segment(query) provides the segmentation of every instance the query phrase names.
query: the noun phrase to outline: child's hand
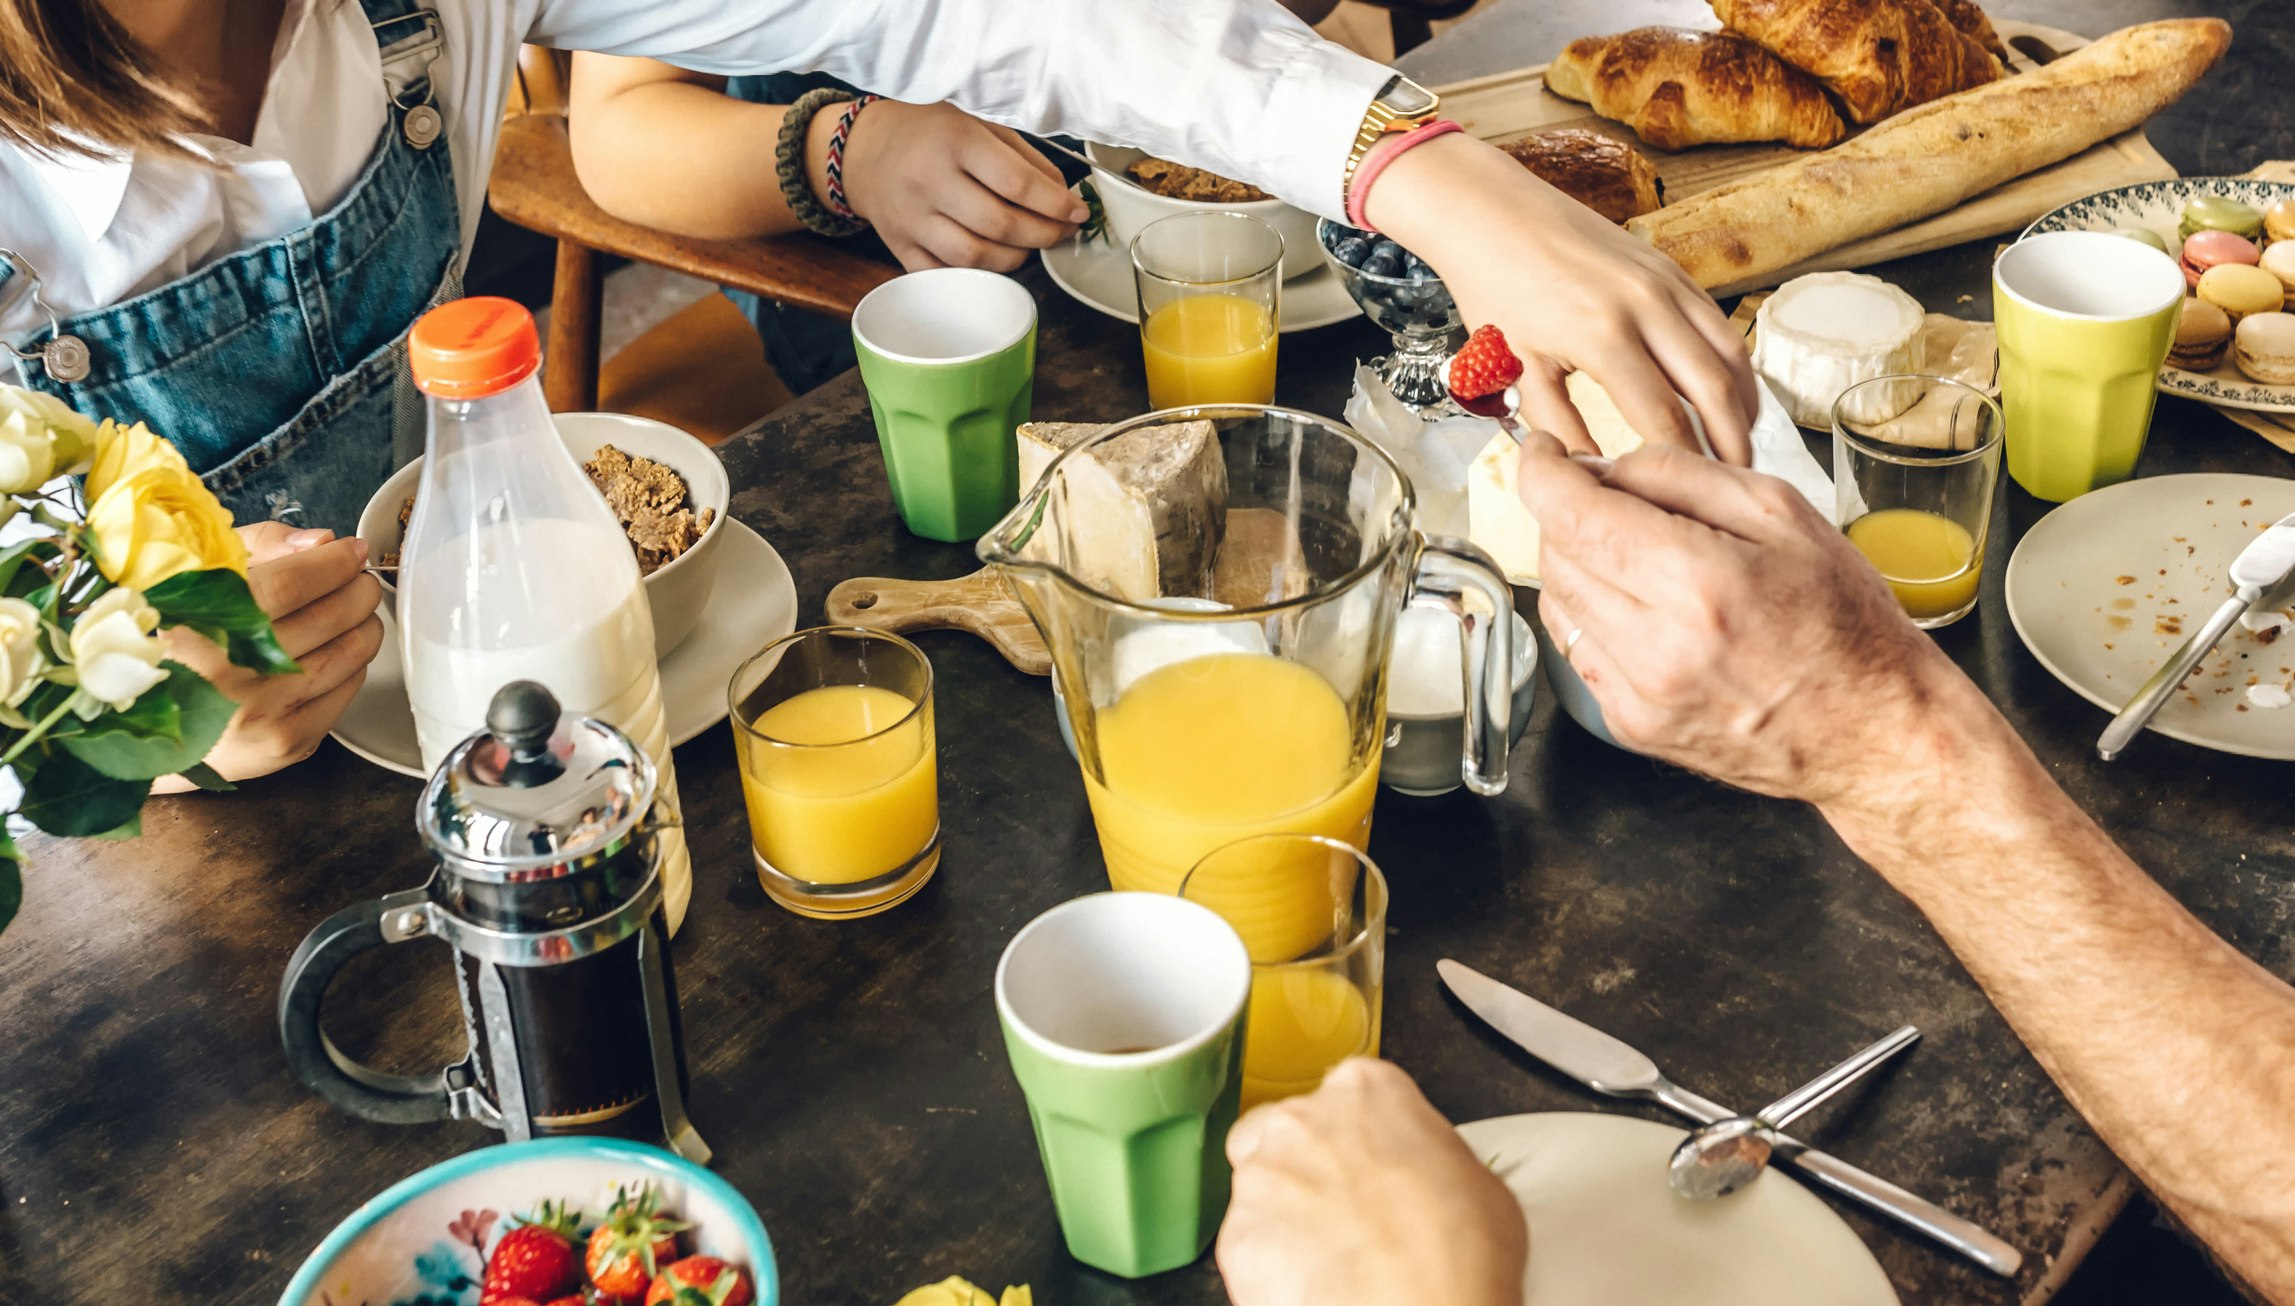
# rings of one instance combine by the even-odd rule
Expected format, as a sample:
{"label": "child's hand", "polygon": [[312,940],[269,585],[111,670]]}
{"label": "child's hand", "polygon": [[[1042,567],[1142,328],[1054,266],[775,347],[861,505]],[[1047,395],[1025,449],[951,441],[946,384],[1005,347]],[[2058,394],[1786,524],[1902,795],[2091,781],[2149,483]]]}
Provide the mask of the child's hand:
{"label": "child's hand", "polygon": [[871,104],[858,115],[845,151],[844,188],[850,207],[869,222],[908,271],[952,265],[1010,272],[1021,266],[1029,250],[1046,248],[1068,238],[1087,215],[1084,204],[1070,192],[1057,169],[1015,131],[982,122],[946,104],[920,106],[885,100]]}

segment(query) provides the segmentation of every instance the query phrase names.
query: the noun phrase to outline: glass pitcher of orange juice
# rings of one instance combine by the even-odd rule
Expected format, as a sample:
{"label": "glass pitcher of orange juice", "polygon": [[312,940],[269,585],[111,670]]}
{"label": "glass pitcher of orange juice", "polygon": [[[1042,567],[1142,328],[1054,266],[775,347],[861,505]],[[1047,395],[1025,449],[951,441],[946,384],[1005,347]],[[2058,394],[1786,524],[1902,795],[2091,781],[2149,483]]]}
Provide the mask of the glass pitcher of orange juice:
{"label": "glass pitcher of orange juice", "polygon": [[[978,547],[981,559],[1004,568],[1051,650],[1113,888],[1174,893],[1190,868],[1215,849],[1261,833],[1315,834],[1361,847],[1366,841],[1384,731],[1386,676],[1396,617],[1407,602],[1454,612],[1469,631],[1461,774],[1471,789],[1492,795],[1505,787],[1513,648],[1510,590],[1493,565],[1472,545],[1419,533],[1410,483],[1382,450],[1336,422],[1282,408],[1242,405],[1170,409],[1074,438]],[[1303,865],[1296,894],[1277,883],[1285,868],[1272,863],[1257,919],[1238,924],[1255,958],[1288,956],[1330,932],[1328,890]]]}

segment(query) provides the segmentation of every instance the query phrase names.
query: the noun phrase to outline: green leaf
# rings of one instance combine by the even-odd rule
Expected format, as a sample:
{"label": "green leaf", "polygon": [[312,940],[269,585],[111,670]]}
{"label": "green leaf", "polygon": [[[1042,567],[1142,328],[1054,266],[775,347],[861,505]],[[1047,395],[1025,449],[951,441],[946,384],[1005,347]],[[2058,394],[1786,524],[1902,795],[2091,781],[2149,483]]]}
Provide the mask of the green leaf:
{"label": "green leaf", "polygon": [[[10,594],[27,558],[43,546],[52,553],[56,548],[52,539],[35,538],[21,541],[0,551],[0,594]],[[36,585],[47,583],[45,573],[36,568],[26,577]]]}
{"label": "green leaf", "polygon": [[235,786],[207,764],[201,762],[185,768],[178,773],[184,779],[205,792],[235,792]]}
{"label": "green leaf", "polygon": [[19,910],[22,899],[21,856],[13,840],[4,830],[0,828],[0,931],[4,931]]}
{"label": "green leaf", "polygon": [[21,814],[44,832],[65,837],[87,837],[112,833],[136,821],[150,787],[149,781],[125,780],[105,776],[66,752],[49,753],[26,778]]}
{"label": "green leaf", "polygon": [[277,642],[269,618],[254,601],[244,578],[229,570],[215,570],[181,573],[153,586],[144,596],[161,615],[164,625],[189,627],[223,646],[234,664],[265,674],[288,674],[301,670]]}
{"label": "green leaf", "polygon": [[197,766],[220,737],[237,705],[189,668],[171,661],[163,664],[168,678],[139,698],[126,712],[108,712],[76,732],[54,737],[59,746],[95,770],[116,779],[149,781]]}

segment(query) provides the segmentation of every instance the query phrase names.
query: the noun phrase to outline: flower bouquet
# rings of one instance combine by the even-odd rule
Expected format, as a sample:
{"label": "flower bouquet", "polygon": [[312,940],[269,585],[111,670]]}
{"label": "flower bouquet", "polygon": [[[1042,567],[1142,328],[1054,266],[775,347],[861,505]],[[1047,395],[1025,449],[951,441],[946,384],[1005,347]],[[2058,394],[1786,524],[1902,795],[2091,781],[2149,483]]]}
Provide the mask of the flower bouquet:
{"label": "flower bouquet", "polygon": [[[131,837],[139,832],[140,811],[155,779],[176,774],[207,790],[230,787],[202,762],[234,715],[235,703],[189,667],[168,659],[161,631],[179,627],[210,639],[237,665],[265,675],[296,671],[247,585],[248,553],[227,512],[171,445],[142,426],[92,421],[45,393],[0,384],[0,522],[11,542],[0,548],[0,768],[11,773],[19,792],[15,808],[0,812],[53,835]],[[21,859],[11,818],[0,829],[0,930],[13,918],[21,902]],[[64,475],[83,475],[84,521],[43,488]]]}

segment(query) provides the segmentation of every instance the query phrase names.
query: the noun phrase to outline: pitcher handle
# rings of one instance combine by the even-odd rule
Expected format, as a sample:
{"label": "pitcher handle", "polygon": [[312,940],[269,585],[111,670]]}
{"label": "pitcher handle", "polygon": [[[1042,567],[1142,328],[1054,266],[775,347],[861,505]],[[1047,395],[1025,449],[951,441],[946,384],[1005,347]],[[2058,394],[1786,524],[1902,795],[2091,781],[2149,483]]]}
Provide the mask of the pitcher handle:
{"label": "pitcher handle", "polygon": [[333,1106],[366,1120],[402,1124],[448,1119],[455,1114],[446,1070],[420,1076],[391,1075],[362,1065],[337,1049],[320,1026],[320,1006],[332,979],[352,957],[379,947],[428,934],[429,906],[426,892],[417,888],[342,910],[313,929],[293,954],[282,982],[278,1005],[280,1031],[288,1062],[298,1079]]}
{"label": "pitcher handle", "polygon": [[[1462,781],[1479,796],[1494,796],[1504,791],[1507,781],[1515,654],[1512,591],[1494,561],[1480,548],[1458,537],[1425,537],[1414,570],[1409,601],[1415,605],[1436,607],[1451,613],[1460,621],[1467,641],[1463,672],[1466,709],[1462,745]],[[1469,592],[1480,594],[1489,604],[1491,615],[1478,634],[1460,599]]]}

